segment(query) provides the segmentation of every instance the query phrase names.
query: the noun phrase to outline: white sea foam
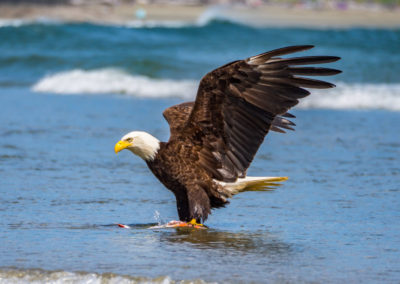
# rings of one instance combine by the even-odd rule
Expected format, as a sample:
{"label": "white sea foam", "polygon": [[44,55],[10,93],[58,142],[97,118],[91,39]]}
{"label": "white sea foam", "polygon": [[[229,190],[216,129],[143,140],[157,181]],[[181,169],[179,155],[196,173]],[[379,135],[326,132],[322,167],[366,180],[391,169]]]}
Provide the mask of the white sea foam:
{"label": "white sea foam", "polygon": [[0,28],[3,27],[18,27],[23,25],[27,23],[27,21],[20,19],[0,19]]}
{"label": "white sea foam", "polygon": [[[190,80],[154,79],[143,76],[136,75],[132,75],[117,69],[98,69],[93,71],[75,70],[58,73],[44,77],[33,86],[33,91],[57,94],[124,94],[137,97],[156,98],[178,97],[185,99],[193,99],[196,93],[198,82]],[[300,108],[349,109],[385,109],[395,111],[400,111],[400,84],[384,84],[338,83],[336,88],[325,90],[312,90],[312,95],[302,100],[299,105]]]}
{"label": "white sea foam", "polygon": [[[122,26],[130,28],[180,28],[193,26],[197,25],[194,22],[186,21],[164,20],[166,21],[148,20],[131,20],[133,21],[128,21],[123,23]],[[117,26],[121,26],[121,24],[116,24]]]}
{"label": "white sea foam", "polygon": [[[143,283],[153,284],[151,283],[167,284],[180,283],[173,280],[167,276],[163,276],[156,278],[136,277],[119,275],[108,273],[103,274],[79,272],[55,271],[33,270],[21,270],[11,269],[9,270],[0,270],[0,283],[35,283],[50,283],[54,284],[61,283],[94,283],[92,284],[101,283],[125,283],[134,284],[138,283],[145,284]],[[186,280],[185,283],[195,283],[202,284],[207,282],[200,280]]]}
{"label": "white sea foam", "polygon": [[196,81],[190,80],[154,79],[143,76],[134,76],[117,69],[98,69],[93,71],[76,70],[68,71],[46,76],[33,86],[34,92],[40,92],[62,94],[102,94],[106,93],[110,94],[125,94],[140,97],[154,98],[173,97],[190,98],[194,97],[196,91],[197,85]]}
{"label": "white sea foam", "polygon": [[0,28],[5,27],[18,27],[27,25],[38,24],[49,24],[47,25],[53,24],[57,24],[61,23],[60,21],[43,17],[42,18],[30,19],[0,19]]}
{"label": "white sea foam", "polygon": [[400,111],[400,84],[365,84],[357,83],[353,84],[343,83],[338,83],[336,88],[324,90],[313,91],[313,94],[300,102],[299,107],[304,108],[344,109],[385,109],[395,111]]}

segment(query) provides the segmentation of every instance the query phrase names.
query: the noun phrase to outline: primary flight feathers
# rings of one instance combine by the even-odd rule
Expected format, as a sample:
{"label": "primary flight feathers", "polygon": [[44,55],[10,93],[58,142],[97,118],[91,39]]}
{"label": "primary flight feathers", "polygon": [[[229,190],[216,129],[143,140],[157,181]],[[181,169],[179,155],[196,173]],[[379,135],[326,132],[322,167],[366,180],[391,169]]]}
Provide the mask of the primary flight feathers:
{"label": "primary flight feathers", "polygon": [[[306,88],[331,88],[335,86],[331,83],[299,76],[326,76],[338,74],[339,70],[324,68],[295,66],[327,63],[337,61],[340,57],[330,56],[313,56],[284,58],[280,56],[311,49],[311,45],[287,47],[271,51],[242,60],[232,62],[214,70],[204,76],[200,83],[195,101],[172,106],[164,111],[163,115],[169,124],[171,134],[168,143],[160,142],[153,159],[145,159],[150,168],[163,184],[173,192],[177,199],[179,217],[183,221],[194,219],[201,221],[207,218],[211,208],[224,206],[233,192],[228,189],[239,179],[242,184],[246,184],[246,172],[268,131],[285,132],[284,129],[293,130],[295,124],[288,119],[295,117],[286,111],[298,103],[300,99],[311,94]],[[135,153],[134,148],[127,148]]]}

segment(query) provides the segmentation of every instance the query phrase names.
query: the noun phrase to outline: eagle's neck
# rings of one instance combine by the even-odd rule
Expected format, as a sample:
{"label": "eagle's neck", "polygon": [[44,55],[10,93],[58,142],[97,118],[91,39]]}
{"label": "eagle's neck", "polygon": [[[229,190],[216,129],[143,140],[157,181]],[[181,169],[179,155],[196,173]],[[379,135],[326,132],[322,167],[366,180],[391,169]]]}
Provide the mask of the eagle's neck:
{"label": "eagle's neck", "polygon": [[142,158],[143,160],[148,161],[153,161],[155,157],[156,156],[159,149],[159,144],[157,145],[151,145],[141,150],[136,152],[136,154]]}
{"label": "eagle's neck", "polygon": [[160,142],[158,139],[151,135],[147,133],[144,133],[146,134],[142,134],[139,138],[134,139],[133,145],[135,145],[131,148],[128,149],[132,151],[132,152],[140,157],[147,162],[152,161],[154,160],[160,148]]}

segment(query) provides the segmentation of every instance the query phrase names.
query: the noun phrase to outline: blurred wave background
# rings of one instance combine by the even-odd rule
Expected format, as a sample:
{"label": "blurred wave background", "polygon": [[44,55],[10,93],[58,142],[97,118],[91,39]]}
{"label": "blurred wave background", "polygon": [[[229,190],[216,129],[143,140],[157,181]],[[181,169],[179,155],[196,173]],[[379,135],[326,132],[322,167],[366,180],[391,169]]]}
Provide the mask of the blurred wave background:
{"label": "blurred wave background", "polygon": [[[400,12],[398,0],[378,1],[139,1],[108,0],[11,1],[1,0],[0,8],[0,230],[2,237],[0,252],[0,282],[98,281],[171,283],[175,280],[234,282],[366,282],[393,283],[400,279],[399,254],[400,115]],[[112,146],[125,133],[134,129],[145,130],[165,141],[170,133],[161,113],[168,106],[195,98],[198,82],[206,73],[228,62],[284,46],[313,44],[316,48],[298,55],[336,55],[343,59],[328,66],[343,70],[342,74],[328,79],[338,86],[332,90],[315,91],[294,110],[297,132],[268,135],[249,171],[251,175],[290,175],[290,180],[278,191],[245,193],[235,196],[227,208],[215,211],[208,222],[211,229],[206,232],[154,231],[145,229],[151,224],[177,219],[174,198],[149,172],[143,162],[123,152],[116,158]],[[123,231],[115,223],[128,223],[134,229]]]}

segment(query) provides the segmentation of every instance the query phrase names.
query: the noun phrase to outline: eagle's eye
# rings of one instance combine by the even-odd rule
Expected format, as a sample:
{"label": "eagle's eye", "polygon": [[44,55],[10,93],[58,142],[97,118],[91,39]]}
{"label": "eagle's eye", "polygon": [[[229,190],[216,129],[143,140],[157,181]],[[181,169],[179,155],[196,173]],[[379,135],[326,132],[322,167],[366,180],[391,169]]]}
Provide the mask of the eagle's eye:
{"label": "eagle's eye", "polygon": [[127,138],[126,141],[130,143],[133,141],[133,138]]}

